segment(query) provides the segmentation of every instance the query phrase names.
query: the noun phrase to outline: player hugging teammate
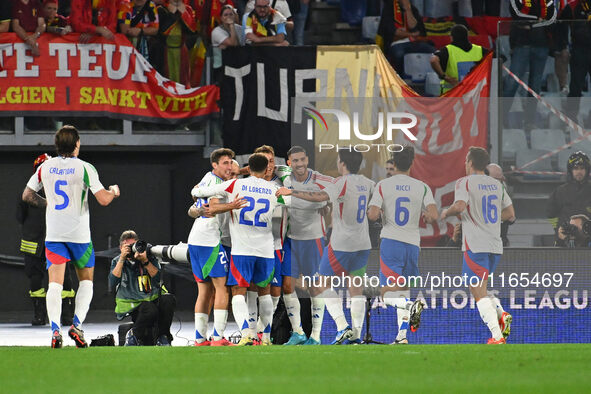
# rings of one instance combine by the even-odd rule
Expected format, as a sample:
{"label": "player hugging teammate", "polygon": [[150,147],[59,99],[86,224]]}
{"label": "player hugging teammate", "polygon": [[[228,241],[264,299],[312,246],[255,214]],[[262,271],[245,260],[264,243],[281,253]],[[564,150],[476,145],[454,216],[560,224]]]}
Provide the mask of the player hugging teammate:
{"label": "player hugging teammate", "polygon": [[[425,183],[409,176],[415,153],[411,145],[393,155],[394,175],[376,184],[358,172],[364,159],[361,153],[342,150],[338,152],[337,169],[340,176],[335,179],[308,168],[308,157],[304,148],[295,145],[288,152],[288,167],[275,165],[273,148],[265,145],[256,149],[243,173],[251,176],[240,180],[236,161],[232,163],[233,151],[219,148],[210,155],[213,169],[191,192],[196,202],[189,212],[196,220],[189,238],[192,265],[199,289],[195,318],[197,346],[232,345],[223,336],[227,318],[228,294],[226,286],[230,287],[232,311],[242,335],[239,345],[269,345],[273,313],[282,294],[293,332],[286,345],[319,345],[325,306],[336,325],[337,332],[332,344],[360,344],[366,301],[362,286],[355,285],[354,278],[365,275],[371,245],[369,240],[368,221],[382,220],[380,255],[380,281],[384,302],[397,312],[397,336],[393,344],[408,344],[407,330],[417,331],[424,306],[423,300],[411,300],[409,283],[402,279],[419,275],[418,261],[420,246],[419,222],[434,223],[439,216],[431,189]],[[482,172],[490,160],[485,149],[472,147],[466,159],[467,176],[457,181],[455,205],[442,211],[441,220],[460,214],[463,226],[464,274],[480,278],[479,286],[470,288],[482,317],[493,335],[487,343],[504,344],[510,331],[512,316],[503,310],[498,299],[487,296],[486,279],[498,263],[502,249],[499,224],[502,219],[515,217],[511,201],[501,184]],[[311,295],[312,329],[310,337],[306,336],[301,325],[299,300],[295,291],[296,287]],[[330,284],[335,277],[345,279],[351,299],[351,325],[346,319],[341,298]],[[207,324],[213,298],[214,328],[211,341],[207,340]],[[231,248],[220,244],[220,234],[230,234]],[[326,240],[327,222],[333,223],[330,239]],[[479,202],[486,200],[488,208]]]}

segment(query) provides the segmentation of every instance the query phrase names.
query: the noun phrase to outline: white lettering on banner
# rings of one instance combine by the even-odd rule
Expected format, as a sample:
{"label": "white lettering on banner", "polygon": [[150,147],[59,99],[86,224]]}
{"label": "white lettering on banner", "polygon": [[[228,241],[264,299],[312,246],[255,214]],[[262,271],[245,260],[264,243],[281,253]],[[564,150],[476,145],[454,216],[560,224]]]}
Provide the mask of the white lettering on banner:
{"label": "white lettering on banner", "polygon": [[[139,53],[135,52],[136,56],[135,57],[135,68],[134,72],[131,77],[132,81],[136,82],[147,83],[147,78],[146,73],[150,72],[153,68],[149,62],[142,56]],[[156,77],[158,78],[159,73],[155,73]]]}
{"label": "white lettering on banner", "polygon": [[75,56],[77,48],[76,49],[76,44],[66,43],[49,43],[49,52],[50,56],[58,56],[58,70],[56,70],[56,77],[70,77],[73,75],[69,69],[69,56]]}
{"label": "white lettering on banner", "polygon": [[[449,153],[463,149],[464,141],[463,143],[462,124],[465,126],[470,125],[470,136],[477,136],[479,132],[478,116],[473,116],[468,119],[465,115],[465,111],[468,106],[472,106],[477,113],[480,103],[482,91],[488,83],[487,78],[483,78],[475,87],[464,95],[463,98],[457,98],[453,106],[454,119],[453,123],[446,123],[444,127],[452,127],[449,133],[452,135],[453,139],[440,145],[438,141],[441,130],[441,120],[445,110],[429,113],[425,110],[415,109],[414,112],[420,112],[426,117],[425,121],[420,122],[417,127],[418,131],[416,135],[417,141],[415,148],[417,155],[433,154],[440,155]],[[427,139],[427,145],[428,153],[422,149],[424,139]],[[455,98],[450,98],[446,100],[452,100]],[[447,129],[444,133],[448,134]]]}
{"label": "white lettering on banner", "polygon": [[33,56],[30,56],[26,53],[31,51],[27,44],[22,43],[18,43],[14,45],[17,58],[17,68],[14,73],[15,77],[39,77],[39,66],[35,65],[31,66],[31,68],[27,68],[27,65],[34,62]]}
{"label": "white lettering on banner", "polygon": [[233,120],[236,121],[240,120],[240,115],[244,99],[244,91],[243,78],[250,73],[251,68],[250,63],[240,68],[234,68],[226,65],[224,71],[225,75],[235,78],[235,104]]}
{"label": "white lettering on banner", "polygon": [[257,63],[257,116],[261,117],[265,117],[272,120],[284,122],[288,122],[288,78],[287,69],[283,68],[279,68],[279,80],[280,102],[280,107],[279,111],[268,108],[266,104],[266,80],[264,67],[264,63]]}
{"label": "white lettering on banner", "polygon": [[[102,55],[102,45],[97,43],[93,43],[91,44],[78,44],[79,57],[80,63],[80,68],[78,72],[78,77],[101,78],[102,76],[102,67],[96,65],[97,57],[90,55],[92,51],[96,55]],[[90,67],[94,65],[96,66],[92,69]]]}
{"label": "white lettering on banner", "polygon": [[4,68],[4,54],[5,52],[7,57],[14,55],[13,54],[13,48],[11,44],[0,44],[0,77],[7,77],[7,72]]}
{"label": "white lettering on banner", "polygon": [[129,69],[131,53],[132,53],[132,47],[124,46],[119,46],[118,50],[120,54],[120,61],[119,68],[115,71],[113,61],[113,55],[118,46],[108,44],[104,44],[104,50],[106,58],[107,76],[112,80],[120,80],[124,78],[127,74]]}
{"label": "white lettering on banner", "polygon": [[[295,91],[294,93],[296,98],[294,105],[293,119],[294,123],[300,124],[302,120],[302,112],[303,107],[312,107],[315,100],[327,97],[327,92],[328,70],[324,69],[300,69],[295,71]],[[305,80],[315,80],[317,89],[311,92],[304,92],[303,86]]]}

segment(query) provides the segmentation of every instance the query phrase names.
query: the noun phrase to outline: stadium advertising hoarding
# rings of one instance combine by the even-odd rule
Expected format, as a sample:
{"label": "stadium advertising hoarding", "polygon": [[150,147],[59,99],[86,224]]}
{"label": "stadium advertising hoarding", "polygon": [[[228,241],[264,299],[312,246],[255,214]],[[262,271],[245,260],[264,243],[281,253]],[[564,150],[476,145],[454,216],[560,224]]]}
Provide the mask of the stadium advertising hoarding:
{"label": "stadium advertising hoarding", "polygon": [[[587,250],[547,248],[536,249],[507,248],[504,252],[496,271],[489,278],[489,291],[501,300],[502,305],[514,316],[510,343],[591,343],[589,289],[591,278],[588,263],[589,254]],[[462,251],[450,248],[427,248],[421,250],[419,262],[419,273],[411,290],[411,298],[424,299],[426,307],[421,320],[421,328],[412,335],[414,343],[432,344],[453,343],[480,343],[488,331],[479,316],[474,298],[470,294],[462,274]],[[381,297],[371,298],[372,315],[370,327],[374,340],[390,344],[396,335],[396,314],[393,308],[385,305]],[[379,253],[375,249],[370,256],[366,274],[363,278],[364,292],[370,295],[379,274]],[[323,341],[330,341],[335,328],[332,320],[325,318],[323,325]],[[348,318],[350,313],[350,300],[342,289],[339,294],[344,296],[344,308]]]}
{"label": "stadium advertising hoarding", "polygon": [[116,35],[114,42],[99,37],[87,44],[81,44],[77,33],[61,37],[44,34],[38,40],[41,56],[33,57],[29,48],[14,33],[0,35],[0,111],[11,116],[53,115],[60,114],[71,116],[89,116],[103,114],[116,118],[173,123],[206,115],[219,111],[216,102],[220,93],[216,86],[189,88],[161,76],[135,49],[123,35]]}

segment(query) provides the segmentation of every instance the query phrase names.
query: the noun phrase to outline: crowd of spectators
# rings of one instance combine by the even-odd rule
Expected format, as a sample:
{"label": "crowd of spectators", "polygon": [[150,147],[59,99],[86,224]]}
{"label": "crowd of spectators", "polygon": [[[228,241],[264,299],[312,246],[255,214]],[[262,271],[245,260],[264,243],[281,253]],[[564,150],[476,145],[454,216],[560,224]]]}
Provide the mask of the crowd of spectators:
{"label": "crowd of spectators", "polygon": [[[5,0],[0,3],[0,33],[13,32],[30,47],[33,56],[40,56],[37,39],[43,34],[59,34],[78,33],[80,42],[87,43],[99,36],[112,41],[117,33],[125,35],[139,52],[163,75],[186,86],[202,84],[201,78],[205,53],[215,48],[214,55],[215,66],[219,67],[221,63],[220,50],[231,46],[252,45],[288,45],[296,42],[303,45],[303,30],[306,19],[308,0],[82,0]],[[290,9],[296,9],[300,25],[294,34],[294,19]]]}
{"label": "crowd of spectators", "polygon": [[[143,56],[149,60],[160,73],[173,80],[186,85],[200,84],[205,54],[213,52],[215,69],[221,65],[221,50],[230,46],[255,45],[301,45],[310,0],[5,0],[0,3],[0,33],[12,31],[29,46],[34,57],[39,55],[37,40],[43,33],[56,34],[79,33],[81,42],[88,42],[98,35],[112,41],[116,33],[124,34]],[[536,92],[540,92],[544,65],[548,56],[554,57],[556,74],[563,94],[578,98],[591,64],[588,48],[591,38],[588,20],[591,13],[591,0],[566,1],[530,0],[368,0],[366,8],[380,13],[381,19],[378,32],[381,36],[384,52],[397,72],[405,77],[404,56],[409,53],[434,53],[444,47],[426,32],[424,20],[435,18],[447,18],[467,25],[471,42],[475,43],[473,29],[465,19],[480,16],[506,18],[514,21],[509,25],[511,71],[522,79],[529,75],[527,83]],[[504,85],[504,97],[513,97],[519,86],[509,78]],[[569,88],[567,76],[569,60],[572,74]],[[564,20],[575,20],[580,22],[559,23]],[[536,111],[524,111],[532,115]]]}

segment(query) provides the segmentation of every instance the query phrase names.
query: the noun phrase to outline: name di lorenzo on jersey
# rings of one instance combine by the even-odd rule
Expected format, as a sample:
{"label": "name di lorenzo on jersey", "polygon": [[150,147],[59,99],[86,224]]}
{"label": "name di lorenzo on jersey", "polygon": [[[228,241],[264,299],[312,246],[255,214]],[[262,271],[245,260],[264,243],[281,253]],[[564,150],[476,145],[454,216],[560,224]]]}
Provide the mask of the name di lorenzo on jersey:
{"label": "name di lorenzo on jersey", "polygon": [[273,193],[273,191],[272,190],[267,188],[259,187],[252,186],[242,185],[242,191],[247,191],[255,193],[272,195]]}

